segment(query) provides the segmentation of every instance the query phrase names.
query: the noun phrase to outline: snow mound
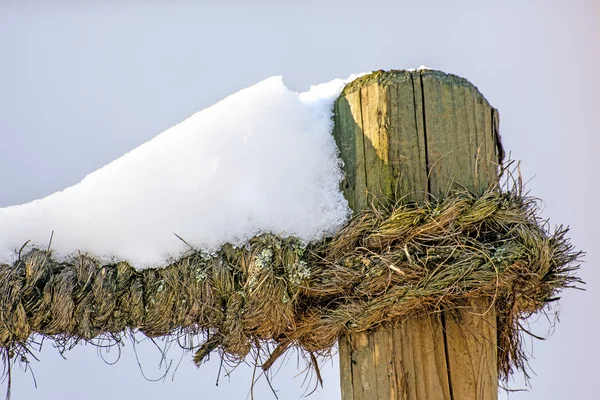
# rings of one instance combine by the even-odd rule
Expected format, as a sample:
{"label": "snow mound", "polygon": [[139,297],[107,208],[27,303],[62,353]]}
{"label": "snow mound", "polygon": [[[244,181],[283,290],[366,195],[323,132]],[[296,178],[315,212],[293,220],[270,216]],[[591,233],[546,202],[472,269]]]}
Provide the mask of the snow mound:
{"label": "snow mound", "polygon": [[120,158],[89,175],[78,184],[44,198],[25,204],[0,209],[0,262],[13,262],[17,256],[17,251],[26,241],[44,249],[52,238],[51,247],[59,258],[77,251],[86,252],[105,260],[124,259],[138,268],[162,266],[192,247],[210,252],[227,242],[238,245],[263,232],[296,236],[305,241],[317,240],[335,231],[347,220],[350,211],[338,185],[342,176],[336,145],[331,133],[333,125],[331,117],[333,102],[347,82],[357,77],[353,76],[346,80],[337,79],[328,83],[314,86],[307,92],[298,94],[287,89],[280,77],[272,77],[232,95],[171,128]]}

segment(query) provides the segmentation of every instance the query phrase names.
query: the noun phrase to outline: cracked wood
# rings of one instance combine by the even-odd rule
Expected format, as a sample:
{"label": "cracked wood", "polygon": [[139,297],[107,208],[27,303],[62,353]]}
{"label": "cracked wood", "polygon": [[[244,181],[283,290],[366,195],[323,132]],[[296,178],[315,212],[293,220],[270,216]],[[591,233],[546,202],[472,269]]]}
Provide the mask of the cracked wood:
{"label": "cracked wood", "polygon": [[[497,168],[503,156],[498,130],[498,114],[476,88],[464,79],[438,71],[426,70],[414,72],[402,71],[378,72],[365,76],[349,84],[335,103],[334,112],[335,125],[334,134],[344,165],[345,177],[342,188],[351,208],[356,211],[394,201],[417,201],[430,198],[440,198],[455,190],[483,191],[497,179]],[[460,313],[447,311],[432,315],[426,315],[393,324],[383,325],[373,331],[344,336],[339,342],[342,400],[423,399],[472,399],[497,400],[496,312],[487,299],[476,299],[469,302]]]}

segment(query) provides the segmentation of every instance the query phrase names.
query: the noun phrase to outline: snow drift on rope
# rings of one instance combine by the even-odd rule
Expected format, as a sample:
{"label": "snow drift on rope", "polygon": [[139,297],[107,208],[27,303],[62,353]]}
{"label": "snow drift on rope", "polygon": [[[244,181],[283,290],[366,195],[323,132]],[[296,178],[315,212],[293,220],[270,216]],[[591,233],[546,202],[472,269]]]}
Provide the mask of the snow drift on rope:
{"label": "snow drift on rope", "polygon": [[331,106],[343,87],[348,80],[339,79],[312,87],[308,92],[297,94],[286,88],[281,77],[272,77],[232,95],[211,107],[197,113],[120,158],[86,177],[80,183],[45,198],[21,205],[0,209],[0,262],[10,262],[16,258],[18,249],[27,242],[45,249],[52,235],[51,247],[59,258],[80,250],[105,259],[124,259],[138,267],[159,266],[178,256],[191,246],[209,251],[215,250],[226,242],[239,245],[255,235],[264,232],[296,236],[306,241],[315,240],[338,229],[350,215],[347,203],[338,187],[342,176],[336,146],[332,135]]}

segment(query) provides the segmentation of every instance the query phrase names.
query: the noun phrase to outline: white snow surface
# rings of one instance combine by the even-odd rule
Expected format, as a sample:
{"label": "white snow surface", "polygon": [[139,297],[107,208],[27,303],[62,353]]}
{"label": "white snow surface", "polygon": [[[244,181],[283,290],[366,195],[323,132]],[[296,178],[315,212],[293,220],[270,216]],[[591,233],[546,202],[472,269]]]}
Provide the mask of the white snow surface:
{"label": "white snow surface", "polygon": [[232,95],[176,125],[118,159],[87,176],[78,184],[39,200],[0,209],[0,262],[14,262],[23,243],[46,249],[52,236],[51,247],[57,257],[62,258],[79,251],[91,254],[105,261],[126,260],[137,268],[162,266],[191,248],[212,252],[227,242],[240,246],[253,236],[265,232],[298,237],[305,241],[317,240],[336,231],[349,218],[350,210],[339,188],[342,173],[337,149],[332,134],[332,105],[345,84],[359,75],[314,86],[308,92],[296,93],[286,88],[281,77],[272,77]]}

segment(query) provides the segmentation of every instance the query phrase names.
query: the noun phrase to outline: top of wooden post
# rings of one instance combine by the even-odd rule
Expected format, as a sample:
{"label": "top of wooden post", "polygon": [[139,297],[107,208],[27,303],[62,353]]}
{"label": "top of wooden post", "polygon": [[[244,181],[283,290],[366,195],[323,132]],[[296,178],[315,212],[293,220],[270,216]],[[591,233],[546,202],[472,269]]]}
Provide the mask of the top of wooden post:
{"label": "top of wooden post", "polygon": [[440,198],[454,190],[468,190],[481,193],[497,180],[498,168],[504,156],[499,134],[499,115],[476,87],[464,78],[434,70],[393,70],[389,71],[377,71],[359,78],[347,85],[335,103],[335,127],[334,132],[346,174],[342,187],[352,209],[356,211],[382,199],[416,201],[429,197]]}
{"label": "top of wooden post", "polygon": [[454,74],[444,72],[439,70],[426,69],[414,70],[391,70],[387,71],[383,70],[374,71],[371,73],[360,77],[347,84],[342,91],[342,96],[369,85],[375,83],[384,85],[389,84],[406,81],[408,79],[412,79],[415,75],[424,76],[422,75],[433,77],[442,80],[448,84],[454,86],[461,86],[467,88],[472,89],[485,101],[487,105],[491,107],[490,103],[485,98],[476,86],[466,79]]}

